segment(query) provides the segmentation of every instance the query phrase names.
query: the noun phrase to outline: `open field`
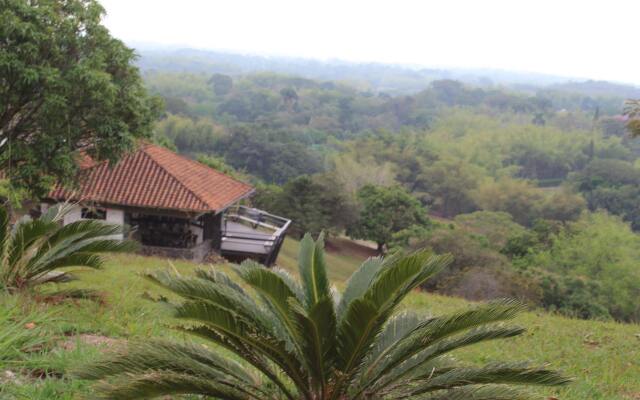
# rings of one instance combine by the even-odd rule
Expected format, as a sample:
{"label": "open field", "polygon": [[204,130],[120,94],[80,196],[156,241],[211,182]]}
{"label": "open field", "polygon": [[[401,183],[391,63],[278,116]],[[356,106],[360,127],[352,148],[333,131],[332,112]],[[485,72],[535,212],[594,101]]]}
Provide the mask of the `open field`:
{"label": "open field", "polygon": [[[0,298],[0,310],[20,308],[21,315],[34,316],[37,345],[26,347],[29,351],[17,362],[0,361],[0,399],[73,399],[89,392],[88,383],[66,379],[66,374],[70,368],[98,356],[104,347],[117,346],[125,340],[142,340],[151,336],[171,336],[180,341],[183,336],[165,328],[168,321],[161,311],[161,306],[145,299],[145,293],[156,295],[164,293],[138,275],[143,271],[159,268],[174,268],[182,273],[191,273],[197,266],[191,263],[136,256],[111,257],[105,270],[82,272],[82,281],[72,284],[77,287],[97,289],[105,294],[102,302],[80,300],[43,303],[31,298]],[[483,362],[491,360],[530,360],[537,363],[547,362],[575,378],[575,383],[561,390],[539,391],[541,399],[581,400],[585,399],[620,400],[640,399],[640,326],[604,322],[573,320],[544,313],[530,312],[519,317],[516,322],[529,328],[528,333],[519,338],[482,345],[458,353],[459,358],[472,362]],[[467,301],[422,293],[414,293],[404,305],[423,315],[443,313],[468,306]],[[331,277],[339,287],[357,266],[363,255],[344,246],[336,246],[327,256]],[[294,273],[298,243],[288,238],[283,248],[279,262],[282,267]],[[12,378],[5,370],[17,372]],[[216,266],[226,270],[226,266]]]}

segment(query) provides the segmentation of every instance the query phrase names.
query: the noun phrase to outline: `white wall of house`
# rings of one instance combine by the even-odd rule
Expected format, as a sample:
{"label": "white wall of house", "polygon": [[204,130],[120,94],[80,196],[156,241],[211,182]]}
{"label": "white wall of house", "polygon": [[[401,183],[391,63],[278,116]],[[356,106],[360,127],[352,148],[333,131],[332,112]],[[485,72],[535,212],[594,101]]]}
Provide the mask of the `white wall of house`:
{"label": "white wall of house", "polygon": [[[124,211],[119,209],[107,208],[106,211],[106,222],[113,224],[124,225],[125,221],[124,215]],[[121,232],[119,235],[113,235],[119,239],[125,238]]]}
{"label": "white wall of house", "polygon": [[196,244],[199,244],[203,242],[203,228],[198,227],[193,225],[189,225],[190,229],[190,230],[193,234],[197,236],[197,239]]}
{"label": "white wall of house", "polygon": [[82,219],[82,215],[81,212],[82,208],[79,206],[75,206],[64,216],[63,225],[67,225],[74,222],[78,221]]}
{"label": "white wall of house", "polygon": [[110,223],[123,225],[124,223],[124,211],[119,209],[106,208],[106,222]]}
{"label": "white wall of house", "polygon": [[[110,208],[106,208],[106,223],[124,225],[124,211],[119,209]],[[76,204],[64,217],[63,221],[63,225],[67,225],[69,224],[83,219],[82,216],[82,207]],[[42,203],[41,206],[41,211],[44,212],[48,209],[49,205]],[[123,234],[112,235],[113,238],[118,239],[123,239]]]}

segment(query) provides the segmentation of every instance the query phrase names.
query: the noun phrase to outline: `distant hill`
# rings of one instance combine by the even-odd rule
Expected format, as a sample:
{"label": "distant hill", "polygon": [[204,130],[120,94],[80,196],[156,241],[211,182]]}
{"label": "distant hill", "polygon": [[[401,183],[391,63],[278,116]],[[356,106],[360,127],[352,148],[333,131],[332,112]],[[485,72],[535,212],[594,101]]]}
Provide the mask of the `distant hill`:
{"label": "distant hill", "polygon": [[635,98],[640,98],[640,87],[603,81],[587,80],[589,81],[577,82],[574,81],[551,85],[548,89],[550,90],[554,90],[577,93],[588,96],[597,97],[612,97]]}
{"label": "distant hill", "polygon": [[452,79],[480,87],[503,86],[523,87],[528,86],[539,87],[566,82],[571,78],[543,74],[484,69],[439,69],[377,63],[356,63],[338,60],[323,61],[310,59],[243,54],[221,51],[189,49],[165,49],[141,45],[135,46],[140,56],[138,64],[143,71],[155,70],[176,72],[207,73],[220,73],[234,75],[267,71],[295,75],[318,80],[347,81],[369,85],[375,91],[393,94],[404,94],[417,92],[427,88],[433,80]]}

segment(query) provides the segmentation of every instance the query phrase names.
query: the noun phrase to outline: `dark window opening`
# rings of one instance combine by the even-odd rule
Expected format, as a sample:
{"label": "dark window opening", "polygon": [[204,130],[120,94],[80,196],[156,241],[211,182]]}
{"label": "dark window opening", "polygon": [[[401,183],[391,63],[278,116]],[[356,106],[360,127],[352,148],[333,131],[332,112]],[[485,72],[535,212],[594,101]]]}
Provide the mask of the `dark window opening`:
{"label": "dark window opening", "polygon": [[85,219],[106,220],[106,209],[98,208],[82,208],[81,212],[81,216],[84,220]]}
{"label": "dark window opening", "polygon": [[134,238],[140,241],[143,245],[150,246],[180,248],[190,248],[196,245],[198,237],[190,229],[191,225],[202,227],[201,225],[188,219],[168,216],[150,215],[136,213],[132,213],[128,216],[128,220],[135,232]]}

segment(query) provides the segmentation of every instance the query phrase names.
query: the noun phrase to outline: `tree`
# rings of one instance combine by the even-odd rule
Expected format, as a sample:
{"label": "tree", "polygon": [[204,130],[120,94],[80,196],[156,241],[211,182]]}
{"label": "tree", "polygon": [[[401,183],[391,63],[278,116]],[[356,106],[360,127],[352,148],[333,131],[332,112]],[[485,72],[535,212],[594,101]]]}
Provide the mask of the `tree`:
{"label": "tree", "polygon": [[130,344],[97,362],[78,369],[75,373],[79,378],[101,380],[96,387],[98,394],[111,399],[135,399],[177,394],[192,394],[221,399],[307,399],[339,400],[424,398],[439,399],[523,399],[530,398],[512,386],[523,384],[557,385],[567,383],[568,379],[551,370],[518,363],[496,363],[478,367],[457,365],[447,354],[465,346],[520,335],[524,329],[499,323],[517,315],[521,307],[512,301],[494,302],[450,315],[426,318],[407,312],[397,312],[398,306],[410,292],[438,272],[449,262],[449,258],[421,251],[402,257],[368,259],[352,276],[342,296],[338,297],[328,281],[322,239],[315,242],[307,235],[302,242],[299,258],[300,283],[283,271],[267,269],[251,261],[235,268],[243,286],[217,269],[199,270],[195,277],[178,275],[169,271],[148,274],[147,278],[182,298],[181,302],[168,304],[174,316],[184,322],[176,326],[178,330],[219,346],[236,355],[243,362],[238,362],[208,346],[192,343],[178,343],[159,339]]}
{"label": "tree", "polygon": [[137,138],[147,136],[159,106],[158,100],[147,95],[137,69],[133,64],[135,54],[120,41],[111,37],[108,31],[100,22],[104,10],[95,0],[41,1],[2,0],[0,4],[0,106],[0,170],[5,171],[14,186],[27,188],[37,196],[46,193],[53,181],[69,179],[75,176],[76,166],[74,155],[81,149],[97,160],[106,159],[115,160],[125,151],[133,147]]}
{"label": "tree", "polygon": [[627,127],[631,133],[632,136],[636,137],[640,136],[640,100],[627,100],[625,103],[625,114],[630,118],[627,124]]}
{"label": "tree", "polygon": [[525,228],[519,224],[513,221],[513,217],[508,213],[504,212],[478,211],[468,214],[461,214],[455,217],[455,222],[462,228],[471,233],[487,237],[488,245],[495,250],[501,250],[511,237],[525,232]]}
{"label": "tree", "polygon": [[638,302],[638,288],[640,288],[640,272],[637,267],[637,261],[640,257],[640,237],[631,231],[628,225],[621,221],[619,217],[611,216],[604,212],[584,214],[580,220],[573,222],[554,236],[548,248],[534,253],[528,261],[529,266],[543,268],[546,272],[546,283],[543,287],[545,298],[543,303],[545,307],[558,309],[567,314],[583,318],[602,317],[605,309],[605,315],[622,321],[633,322],[640,322],[640,306]]}
{"label": "tree", "polygon": [[236,169],[244,171],[263,179],[269,183],[283,184],[289,180],[304,174],[312,174],[321,171],[321,164],[317,153],[312,152],[309,147],[291,137],[285,132],[261,129],[258,135],[244,127],[233,130],[229,136],[223,137],[215,143],[218,154],[224,154],[225,161]]}
{"label": "tree", "polygon": [[432,198],[433,209],[441,214],[445,217],[451,217],[461,213],[467,213],[475,210],[476,206],[471,195],[472,191],[477,187],[479,181],[483,176],[480,169],[462,160],[450,159],[439,160],[424,168],[418,178],[415,189],[418,191],[428,193]]}
{"label": "tree", "polygon": [[572,180],[575,187],[583,193],[590,210],[604,209],[613,214],[621,216],[627,221],[631,222],[633,229],[640,230],[640,206],[638,202],[640,179],[640,169],[634,167],[631,163],[619,160],[597,159],[589,163],[585,169],[573,175]]}
{"label": "tree", "polygon": [[298,99],[298,95],[294,88],[288,87],[280,90],[280,94],[282,98],[282,100],[287,109],[290,110],[294,109],[297,103]]}
{"label": "tree", "polygon": [[527,226],[532,226],[537,219],[551,219],[565,221],[577,219],[585,208],[585,201],[581,196],[565,190],[559,190],[549,193],[540,188],[536,187],[525,181],[504,177],[497,181],[483,183],[474,193],[474,199],[483,210],[506,212],[510,214],[517,223]]}
{"label": "tree", "polygon": [[269,185],[259,187],[258,194],[254,200],[257,207],[264,208],[271,212],[285,216],[293,221],[291,232],[302,237],[306,231],[317,235],[322,231],[340,231],[345,228],[347,224],[354,219],[354,209],[342,186],[330,176],[323,175],[309,176],[305,175],[288,181],[281,189]]}
{"label": "tree", "polygon": [[588,192],[602,186],[607,187],[620,187],[624,185],[640,185],[640,169],[634,167],[634,165],[626,161],[610,159],[595,159],[588,164],[583,170],[570,177],[577,189],[582,192]]}
{"label": "tree", "polygon": [[477,189],[474,193],[474,198],[476,202],[483,210],[492,211],[499,211],[509,213],[517,223],[528,226],[532,224],[535,219],[538,216],[536,211],[537,205],[544,201],[544,193],[539,189],[530,184],[526,181],[506,177],[494,182],[486,182]]}
{"label": "tree", "polygon": [[208,83],[213,86],[214,92],[217,96],[224,96],[231,92],[233,85],[233,81],[231,77],[223,74],[213,74],[209,80]]}
{"label": "tree", "polygon": [[384,187],[366,185],[359,190],[357,196],[360,209],[358,218],[347,230],[347,234],[354,238],[376,241],[380,253],[384,252],[384,246],[391,241],[393,234],[414,225],[425,225],[429,223],[427,212],[415,198],[400,186]]}
{"label": "tree", "polygon": [[338,181],[344,186],[346,191],[350,194],[355,195],[359,189],[368,184],[380,186],[390,186],[396,183],[395,178],[395,173],[393,170],[393,166],[389,161],[379,165],[373,159],[359,160],[352,154],[348,153],[342,153],[332,157],[331,160],[333,164],[333,173]]}
{"label": "tree", "polygon": [[79,267],[100,268],[103,262],[100,253],[129,251],[135,249],[135,242],[117,240],[112,236],[122,232],[122,225],[108,224],[98,220],[82,220],[61,226],[64,216],[70,211],[71,205],[65,204],[51,207],[39,219],[23,218],[11,228],[8,213],[5,207],[0,207],[0,288],[12,292],[28,289],[41,284],[52,282],[56,283],[72,281],[74,277],[72,273],[60,271],[62,267]]}

